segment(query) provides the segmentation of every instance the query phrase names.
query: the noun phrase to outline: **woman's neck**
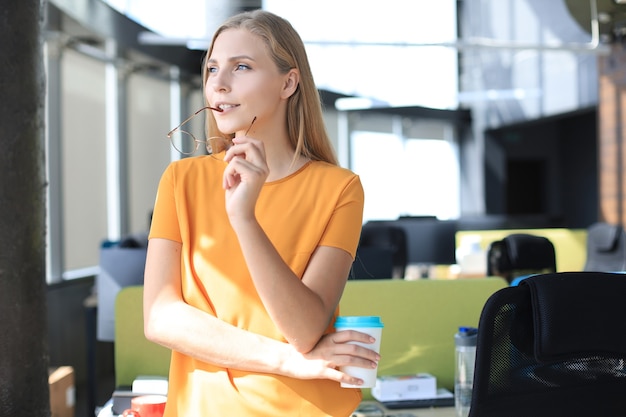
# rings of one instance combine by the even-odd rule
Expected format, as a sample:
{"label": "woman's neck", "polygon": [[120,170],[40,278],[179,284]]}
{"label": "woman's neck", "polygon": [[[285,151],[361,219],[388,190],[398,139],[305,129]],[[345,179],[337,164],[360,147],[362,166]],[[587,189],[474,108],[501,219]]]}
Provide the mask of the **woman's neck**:
{"label": "woman's neck", "polygon": [[292,174],[298,170],[308,162],[308,158],[301,155],[296,156],[295,153],[290,144],[284,144],[278,145],[274,144],[266,144],[266,159],[270,171],[268,176],[266,182],[276,181],[286,177]]}

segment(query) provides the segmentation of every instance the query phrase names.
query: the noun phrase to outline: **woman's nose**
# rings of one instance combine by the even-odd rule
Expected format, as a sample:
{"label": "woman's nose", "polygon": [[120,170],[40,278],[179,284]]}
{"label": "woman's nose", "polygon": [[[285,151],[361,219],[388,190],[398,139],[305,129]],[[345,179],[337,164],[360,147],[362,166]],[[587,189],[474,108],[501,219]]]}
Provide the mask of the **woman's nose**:
{"label": "woman's nose", "polygon": [[213,74],[209,78],[208,83],[208,87],[212,88],[215,91],[228,91],[230,83],[229,85],[228,75],[224,72],[218,72]]}

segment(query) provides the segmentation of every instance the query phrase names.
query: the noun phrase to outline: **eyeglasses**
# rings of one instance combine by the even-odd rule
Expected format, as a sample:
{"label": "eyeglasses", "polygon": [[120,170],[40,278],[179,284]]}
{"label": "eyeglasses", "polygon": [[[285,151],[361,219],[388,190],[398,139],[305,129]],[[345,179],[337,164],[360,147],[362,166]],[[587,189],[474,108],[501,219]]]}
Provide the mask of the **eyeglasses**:
{"label": "eyeglasses", "polygon": [[227,138],[221,137],[213,137],[203,140],[198,139],[190,132],[182,127],[195,117],[206,110],[210,109],[211,110],[221,111],[223,110],[208,106],[200,109],[181,123],[167,134],[173,147],[179,152],[184,155],[191,155],[198,151],[200,144],[204,144],[208,155],[226,150],[230,146],[230,142]]}
{"label": "eyeglasses", "polygon": [[[204,144],[208,155],[221,152],[228,149],[231,144],[230,140],[224,137],[217,136],[202,140],[198,139],[191,133],[182,127],[199,114],[208,109],[221,112],[222,109],[207,106],[200,109],[181,123],[175,128],[168,132],[167,136],[175,149],[182,154],[187,155],[191,155],[198,151],[200,144]],[[255,116],[244,135],[247,135],[256,120]]]}

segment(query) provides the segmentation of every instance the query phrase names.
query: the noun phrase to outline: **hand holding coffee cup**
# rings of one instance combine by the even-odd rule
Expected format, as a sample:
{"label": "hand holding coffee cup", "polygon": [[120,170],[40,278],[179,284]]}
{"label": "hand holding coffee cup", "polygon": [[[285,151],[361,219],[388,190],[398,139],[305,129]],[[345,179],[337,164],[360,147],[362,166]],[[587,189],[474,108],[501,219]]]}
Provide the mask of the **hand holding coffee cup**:
{"label": "hand holding coffee cup", "polygon": [[[368,334],[374,338],[375,342],[371,344],[367,344],[358,342],[350,342],[375,351],[380,354],[380,347],[383,325],[379,316],[339,316],[335,322],[335,327],[336,331],[353,330]],[[353,366],[344,366],[339,369],[351,376],[364,380],[362,385],[354,385],[345,383],[341,383],[341,387],[348,388],[372,388],[376,385],[377,368],[365,368]]]}
{"label": "hand holding coffee cup", "polygon": [[131,408],[123,411],[122,417],[163,417],[167,397],[163,395],[141,395],[133,398],[131,401]]}

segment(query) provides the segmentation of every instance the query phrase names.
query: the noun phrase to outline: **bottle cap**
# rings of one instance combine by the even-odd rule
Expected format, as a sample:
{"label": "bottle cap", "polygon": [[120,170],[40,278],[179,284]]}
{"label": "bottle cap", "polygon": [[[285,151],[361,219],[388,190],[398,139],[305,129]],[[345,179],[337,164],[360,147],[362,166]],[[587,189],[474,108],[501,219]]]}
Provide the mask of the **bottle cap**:
{"label": "bottle cap", "polygon": [[477,342],[477,337],[478,329],[473,327],[461,326],[458,332],[455,336],[455,344],[458,346],[476,346]]}

